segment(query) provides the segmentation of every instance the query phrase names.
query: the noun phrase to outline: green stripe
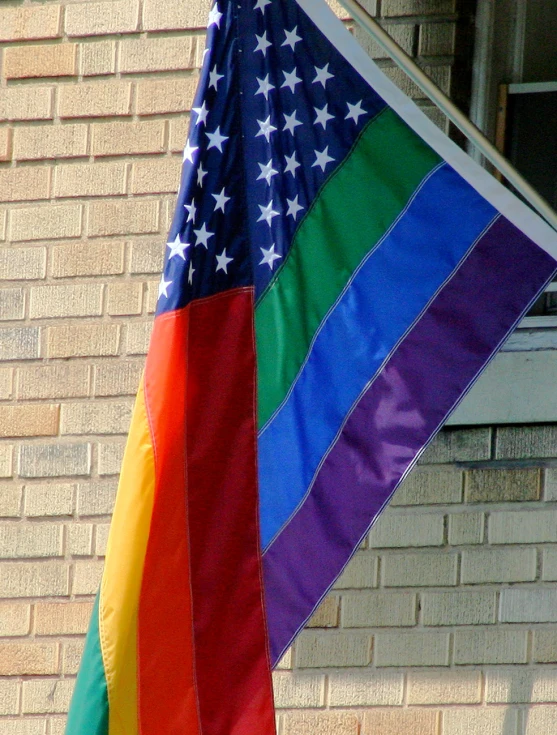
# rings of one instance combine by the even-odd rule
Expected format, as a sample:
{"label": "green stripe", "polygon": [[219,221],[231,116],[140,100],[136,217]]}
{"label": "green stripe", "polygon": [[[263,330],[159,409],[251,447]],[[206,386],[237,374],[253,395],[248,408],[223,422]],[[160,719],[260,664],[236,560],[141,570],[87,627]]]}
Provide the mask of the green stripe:
{"label": "green stripe", "polygon": [[277,276],[263,296],[256,310],[259,407],[259,427],[263,426],[282,402],[306,357],[310,343],[323,319],[362,260],[376,245],[402,211],[421,181],[442,160],[388,107],[367,126],[347,158],[324,186],[297,232],[287,259]]}
{"label": "green stripe", "polygon": [[65,735],[108,735],[108,703],[107,688],[99,635],[99,593],[95,603],[81,663],[71,704],[66,727]]}

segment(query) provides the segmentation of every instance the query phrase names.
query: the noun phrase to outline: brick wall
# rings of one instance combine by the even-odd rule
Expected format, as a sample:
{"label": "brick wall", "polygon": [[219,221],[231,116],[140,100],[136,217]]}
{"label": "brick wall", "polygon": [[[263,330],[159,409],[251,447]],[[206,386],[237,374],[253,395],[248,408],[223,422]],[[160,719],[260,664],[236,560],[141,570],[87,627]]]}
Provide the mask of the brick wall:
{"label": "brick wall", "polygon": [[[0,613],[0,735],[60,735],[101,570],[109,519],[131,408],[147,345],[161,264],[203,44],[207,0],[12,1],[0,3]],[[436,441],[281,666],[275,677],[281,735],[542,735],[557,727],[557,545],[556,428],[447,431]],[[388,29],[449,90],[453,81],[464,2],[446,0],[366,0]],[[371,53],[406,90],[421,97],[366,38]],[[425,100],[419,102],[442,125],[442,120]]]}

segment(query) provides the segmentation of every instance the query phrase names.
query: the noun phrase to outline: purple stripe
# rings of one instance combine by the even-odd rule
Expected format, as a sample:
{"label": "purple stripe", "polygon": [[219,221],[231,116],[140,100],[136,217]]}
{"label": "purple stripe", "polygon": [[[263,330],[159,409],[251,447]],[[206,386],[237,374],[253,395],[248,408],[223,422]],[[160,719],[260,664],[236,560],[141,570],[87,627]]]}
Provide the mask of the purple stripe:
{"label": "purple stripe", "polygon": [[312,490],[304,504],[268,550],[264,558],[265,588],[272,657],[275,664],[339,574],[370,525],[377,516],[418,454],[431,438],[555,270],[556,262],[505,219],[500,218],[492,226],[402,343],[351,414],[338,441],[326,459]]}

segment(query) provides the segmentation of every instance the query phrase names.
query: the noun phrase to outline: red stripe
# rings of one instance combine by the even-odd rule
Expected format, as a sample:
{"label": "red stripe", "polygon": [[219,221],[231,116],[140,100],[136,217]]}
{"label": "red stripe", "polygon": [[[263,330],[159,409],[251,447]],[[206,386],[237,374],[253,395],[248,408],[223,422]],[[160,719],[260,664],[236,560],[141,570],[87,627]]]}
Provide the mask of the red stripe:
{"label": "red stripe", "polygon": [[143,576],[138,619],[138,668],[139,732],[144,735],[198,735],[200,731],[195,689],[191,615],[191,601],[185,489],[185,421],[189,312],[187,308],[178,312],[171,312],[156,319],[145,371],[145,397],[155,456],[155,500]]}
{"label": "red stripe", "polygon": [[241,289],[191,303],[189,347],[191,355],[188,380],[187,433],[188,499],[192,573],[192,587],[197,679],[203,735],[272,735],[275,731],[271,680],[267,650],[263,608],[258,523],[255,393],[255,356],[253,326],[253,290]]}

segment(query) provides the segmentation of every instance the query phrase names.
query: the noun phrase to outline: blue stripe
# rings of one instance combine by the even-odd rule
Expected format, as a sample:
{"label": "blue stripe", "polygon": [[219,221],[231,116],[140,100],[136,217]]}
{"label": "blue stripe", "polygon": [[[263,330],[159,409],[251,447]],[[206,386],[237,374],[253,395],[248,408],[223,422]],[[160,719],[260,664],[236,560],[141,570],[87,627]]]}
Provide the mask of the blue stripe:
{"label": "blue stripe", "polygon": [[405,212],[378,247],[361,264],[351,283],[322,326],[303,369],[285,404],[258,439],[261,528],[263,549],[267,547],[303,499],[321,462],[342,426],[345,417],[389,354],[411,326],[474,243],[497,214],[496,210],[448,166],[444,164],[425,181]]}

